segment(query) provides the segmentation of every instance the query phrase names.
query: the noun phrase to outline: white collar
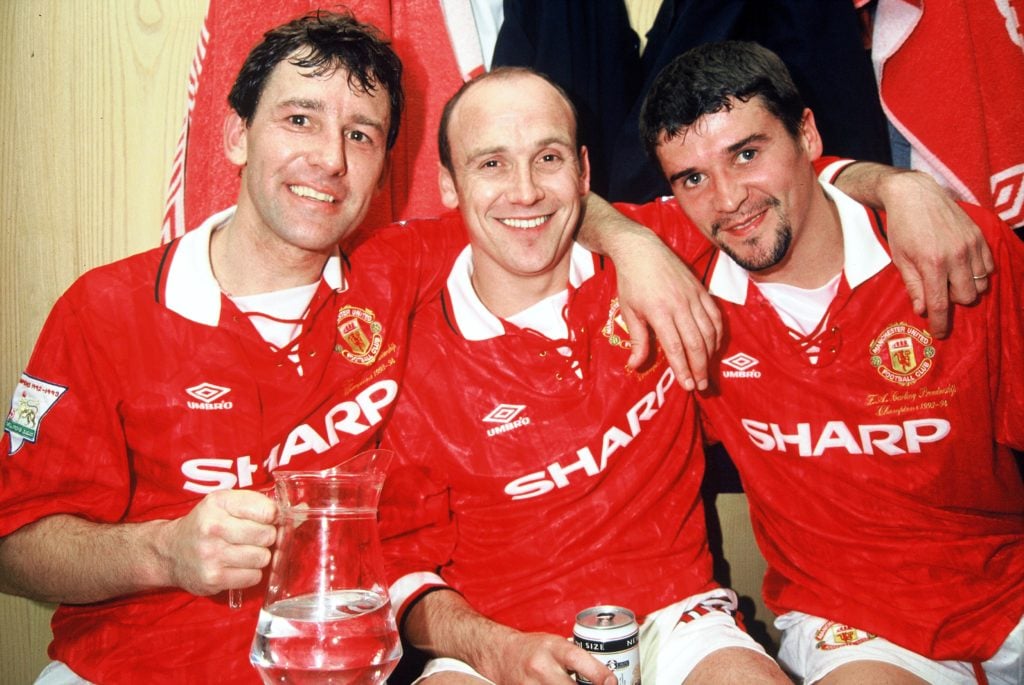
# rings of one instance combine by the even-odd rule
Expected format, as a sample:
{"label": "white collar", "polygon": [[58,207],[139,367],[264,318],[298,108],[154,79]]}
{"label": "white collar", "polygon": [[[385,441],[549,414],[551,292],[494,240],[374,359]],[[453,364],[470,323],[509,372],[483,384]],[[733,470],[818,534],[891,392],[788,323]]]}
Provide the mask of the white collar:
{"label": "white collar", "polygon": [[[221,289],[214,275],[210,258],[210,243],[213,232],[228,222],[234,214],[236,207],[230,207],[211,216],[198,227],[182,236],[168,266],[162,300],[167,308],[194,322],[210,326],[218,326],[221,310]],[[322,280],[334,290],[343,290],[345,285],[341,267],[340,251],[336,248],[322,271]]]}
{"label": "white collar", "polygon": [[[819,181],[824,190],[834,201],[838,211],[843,238],[844,259],[843,272],[851,288],[856,287],[876,274],[891,263],[891,258],[874,231],[867,209],[831,184]],[[749,279],[749,273],[723,252],[719,250],[708,286],[709,293],[730,302],[741,305],[745,303]]]}
{"label": "white collar", "polygon": [[[471,283],[472,265],[472,246],[466,246],[456,260],[447,280],[447,289],[450,296],[453,316],[459,331],[465,339],[472,341],[486,340],[504,335],[505,331],[502,321],[487,309],[477,295]],[[575,288],[594,275],[595,271],[593,254],[574,241],[570,254],[569,283]],[[537,328],[544,330],[539,324]]]}

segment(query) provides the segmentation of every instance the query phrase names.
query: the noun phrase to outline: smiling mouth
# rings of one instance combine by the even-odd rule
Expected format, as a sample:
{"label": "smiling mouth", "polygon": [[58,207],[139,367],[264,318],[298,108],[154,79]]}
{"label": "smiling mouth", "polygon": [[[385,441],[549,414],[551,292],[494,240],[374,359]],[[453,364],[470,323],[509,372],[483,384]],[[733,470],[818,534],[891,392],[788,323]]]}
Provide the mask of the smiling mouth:
{"label": "smiling mouth", "polygon": [[301,197],[327,203],[332,203],[336,202],[336,198],[332,196],[315,190],[306,186],[298,185],[289,185],[288,187],[291,192]]}
{"label": "smiling mouth", "polygon": [[721,232],[730,233],[741,234],[757,225],[767,212],[778,204],[774,202],[767,202],[755,212],[737,220],[722,221],[712,224],[712,235],[717,235]]}
{"label": "smiling mouth", "polygon": [[514,218],[509,218],[499,219],[500,222],[509,227],[519,229],[526,229],[535,228],[541,225],[549,219],[553,215],[549,214],[538,217],[526,219]]}

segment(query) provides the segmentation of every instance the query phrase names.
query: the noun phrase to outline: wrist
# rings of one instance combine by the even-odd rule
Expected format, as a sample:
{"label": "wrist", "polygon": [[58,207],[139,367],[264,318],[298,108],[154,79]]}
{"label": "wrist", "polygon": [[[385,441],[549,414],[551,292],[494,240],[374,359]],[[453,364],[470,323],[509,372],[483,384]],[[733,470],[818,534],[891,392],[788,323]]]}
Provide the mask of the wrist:
{"label": "wrist", "polygon": [[134,539],[134,544],[128,539],[127,544],[136,549],[133,575],[138,586],[143,589],[154,589],[178,586],[171,571],[175,557],[171,542],[173,522],[168,520],[154,520],[135,524],[128,524],[127,532],[129,537]]}
{"label": "wrist", "polygon": [[921,171],[909,169],[892,168],[879,176],[877,193],[883,207],[898,203],[901,199],[919,194],[923,192],[932,192],[945,193],[931,175]]}

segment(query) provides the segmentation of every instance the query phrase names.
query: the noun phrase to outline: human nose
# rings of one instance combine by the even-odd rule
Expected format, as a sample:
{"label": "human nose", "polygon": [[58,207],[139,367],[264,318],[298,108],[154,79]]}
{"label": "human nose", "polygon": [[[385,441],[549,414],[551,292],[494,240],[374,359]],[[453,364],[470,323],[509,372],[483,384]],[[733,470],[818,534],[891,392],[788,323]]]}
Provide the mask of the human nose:
{"label": "human nose", "polygon": [[744,184],[728,175],[720,175],[714,182],[714,200],[717,210],[723,212],[735,212],[743,203],[747,196],[747,190]]}
{"label": "human nose", "polygon": [[511,187],[509,191],[510,200],[515,203],[528,205],[536,202],[543,196],[543,192],[540,186],[536,181],[532,168],[527,165],[516,168],[511,179]]}
{"label": "human nose", "polygon": [[344,174],[347,168],[347,161],[345,147],[345,139],[343,135],[327,133],[313,141],[313,145],[308,155],[311,164],[320,168],[331,175]]}

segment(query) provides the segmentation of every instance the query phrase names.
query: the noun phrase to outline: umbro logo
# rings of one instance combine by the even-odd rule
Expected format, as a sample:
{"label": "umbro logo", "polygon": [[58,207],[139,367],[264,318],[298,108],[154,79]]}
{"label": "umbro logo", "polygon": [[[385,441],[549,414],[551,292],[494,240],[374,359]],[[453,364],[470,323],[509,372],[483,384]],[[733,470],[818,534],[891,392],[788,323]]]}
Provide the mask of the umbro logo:
{"label": "umbro logo", "polygon": [[492,436],[510,431],[530,423],[530,418],[526,416],[519,416],[525,409],[525,405],[500,404],[482,419],[483,422],[488,423],[501,424],[487,430],[487,436]]}
{"label": "umbro logo", "polygon": [[760,363],[759,360],[747,354],[740,352],[722,360],[723,366],[731,367],[728,369],[723,369],[722,374],[724,378],[760,378],[762,374],[759,370],[751,370]]}
{"label": "umbro logo", "polygon": [[230,392],[229,388],[224,387],[205,382],[198,385],[186,389],[186,393],[198,400],[204,402],[212,402],[216,400]]}
{"label": "umbro logo", "polygon": [[500,404],[482,419],[484,422],[505,424],[512,420],[517,416],[525,409],[525,405],[520,405]]}
{"label": "umbro logo", "polygon": [[199,401],[187,401],[187,406],[192,409],[205,410],[222,410],[231,409],[234,404],[230,401],[216,401],[231,392],[232,389],[206,382],[185,389],[185,392],[191,397]]}

